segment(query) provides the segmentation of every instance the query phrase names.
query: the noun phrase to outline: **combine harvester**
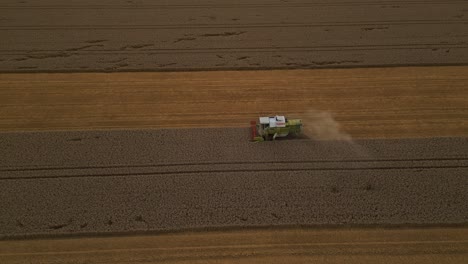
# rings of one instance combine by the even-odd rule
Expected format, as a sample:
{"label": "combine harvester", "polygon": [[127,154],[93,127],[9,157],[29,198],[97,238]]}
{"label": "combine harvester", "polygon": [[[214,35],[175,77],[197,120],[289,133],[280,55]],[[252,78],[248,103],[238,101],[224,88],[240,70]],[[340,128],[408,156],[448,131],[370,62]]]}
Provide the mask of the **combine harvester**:
{"label": "combine harvester", "polygon": [[302,119],[288,119],[283,116],[274,116],[272,117],[260,117],[258,123],[255,121],[251,121],[251,131],[252,133],[251,140],[257,142],[265,141],[274,140],[279,137],[283,138],[289,136],[296,137],[302,133]]}

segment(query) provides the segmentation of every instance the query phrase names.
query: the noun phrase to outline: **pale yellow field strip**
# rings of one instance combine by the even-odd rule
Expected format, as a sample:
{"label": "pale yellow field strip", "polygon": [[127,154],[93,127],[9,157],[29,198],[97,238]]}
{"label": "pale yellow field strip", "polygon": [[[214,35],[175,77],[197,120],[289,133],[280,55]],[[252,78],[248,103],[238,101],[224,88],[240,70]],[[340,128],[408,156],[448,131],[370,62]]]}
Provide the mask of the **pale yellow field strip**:
{"label": "pale yellow field strip", "polygon": [[407,137],[468,136],[468,67],[403,67],[392,68],[250,71],[124,73],[16,74],[0,74],[0,131],[62,130],[75,129],[165,128],[194,127],[247,127],[250,121],[261,115],[283,114],[292,117],[303,118],[306,126],[310,111],[326,111],[332,115],[344,131],[358,138],[392,138]]}
{"label": "pale yellow field strip", "polygon": [[347,263],[465,263],[468,258],[468,228],[430,228],[423,229],[304,229],[255,230],[168,234],[141,236],[36,240],[14,241],[0,241],[0,263],[199,263],[286,263]]}

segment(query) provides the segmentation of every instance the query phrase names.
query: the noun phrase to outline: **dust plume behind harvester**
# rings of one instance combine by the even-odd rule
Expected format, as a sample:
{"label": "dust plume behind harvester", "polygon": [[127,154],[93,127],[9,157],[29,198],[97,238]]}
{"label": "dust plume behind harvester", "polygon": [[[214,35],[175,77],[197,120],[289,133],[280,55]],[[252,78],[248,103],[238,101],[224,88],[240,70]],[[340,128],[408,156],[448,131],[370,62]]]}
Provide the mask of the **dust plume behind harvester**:
{"label": "dust plume behind harvester", "polygon": [[259,121],[251,121],[251,140],[256,142],[274,140],[277,138],[292,137],[296,137],[302,133],[302,119],[289,119],[284,116],[280,116],[276,115],[271,117],[259,117]]}

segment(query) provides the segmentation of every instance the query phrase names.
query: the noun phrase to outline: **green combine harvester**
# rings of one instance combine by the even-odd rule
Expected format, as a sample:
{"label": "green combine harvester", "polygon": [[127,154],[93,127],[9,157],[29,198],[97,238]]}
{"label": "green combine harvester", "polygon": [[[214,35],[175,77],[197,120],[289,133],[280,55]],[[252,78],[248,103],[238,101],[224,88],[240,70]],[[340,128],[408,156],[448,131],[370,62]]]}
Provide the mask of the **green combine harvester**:
{"label": "green combine harvester", "polygon": [[251,121],[252,136],[251,140],[257,142],[265,141],[274,140],[279,137],[286,137],[290,136],[292,137],[296,137],[302,133],[302,119],[288,119],[283,116],[274,116],[272,117],[260,117],[258,123],[255,121]]}

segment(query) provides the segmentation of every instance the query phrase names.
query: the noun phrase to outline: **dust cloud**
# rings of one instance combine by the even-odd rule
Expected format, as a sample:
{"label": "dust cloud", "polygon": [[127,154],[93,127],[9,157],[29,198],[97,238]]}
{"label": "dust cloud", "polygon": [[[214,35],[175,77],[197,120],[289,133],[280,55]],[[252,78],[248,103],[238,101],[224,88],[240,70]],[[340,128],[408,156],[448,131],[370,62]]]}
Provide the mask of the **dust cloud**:
{"label": "dust cloud", "polygon": [[336,121],[331,113],[326,111],[322,111],[311,109],[302,115],[303,131],[304,134],[311,139],[315,140],[328,141],[339,141],[348,143],[349,150],[353,152],[355,157],[364,158],[373,158],[367,150],[357,142],[354,141],[351,135],[341,130],[340,124]]}
{"label": "dust cloud", "polygon": [[340,140],[350,142],[352,142],[352,137],[348,134],[340,130],[340,124],[335,120],[330,112],[315,110],[309,110],[302,115],[303,125],[305,135],[314,139],[321,140]]}

